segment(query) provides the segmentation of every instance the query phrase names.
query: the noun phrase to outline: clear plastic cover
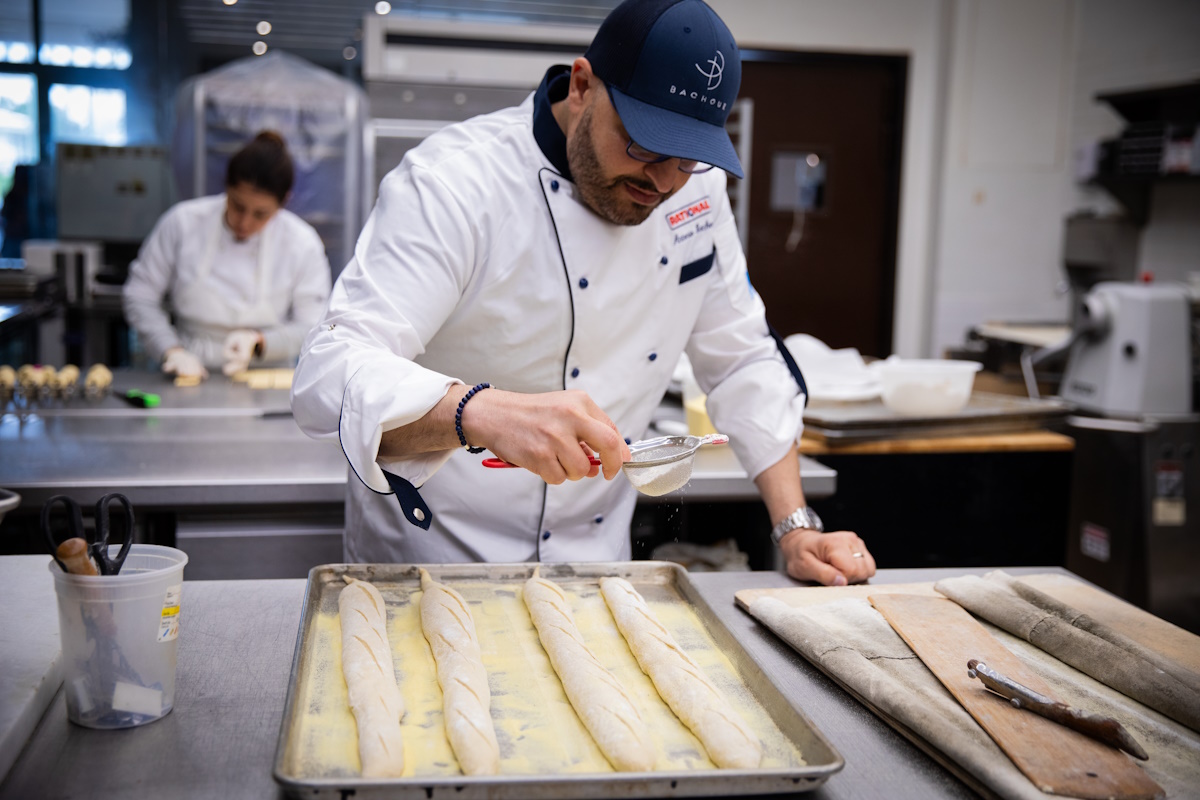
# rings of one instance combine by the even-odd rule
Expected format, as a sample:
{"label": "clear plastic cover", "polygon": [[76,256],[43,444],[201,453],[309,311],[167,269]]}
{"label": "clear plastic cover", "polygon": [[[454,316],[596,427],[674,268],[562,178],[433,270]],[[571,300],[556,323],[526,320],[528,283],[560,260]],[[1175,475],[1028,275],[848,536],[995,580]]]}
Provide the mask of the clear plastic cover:
{"label": "clear plastic cover", "polygon": [[[186,199],[222,192],[228,159],[260,130],[273,129],[285,138],[296,168],[295,184],[287,207],[314,227],[322,239],[336,275],[349,259],[363,219],[361,204],[361,146],[367,105],[365,94],[355,84],[298,57],[280,52],[240,59],[184,82],[176,97],[176,118],[171,161],[179,197]],[[197,168],[198,155],[204,162]]]}

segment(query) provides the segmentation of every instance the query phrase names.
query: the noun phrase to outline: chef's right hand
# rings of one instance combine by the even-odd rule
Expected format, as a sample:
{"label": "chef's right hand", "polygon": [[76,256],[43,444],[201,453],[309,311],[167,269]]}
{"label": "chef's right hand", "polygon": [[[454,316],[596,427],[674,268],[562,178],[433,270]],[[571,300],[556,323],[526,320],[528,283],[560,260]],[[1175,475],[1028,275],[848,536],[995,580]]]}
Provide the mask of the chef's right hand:
{"label": "chef's right hand", "polygon": [[177,346],[169,349],[165,352],[161,370],[166,374],[181,377],[198,377],[205,380],[209,375],[199,358],[182,347]]}
{"label": "chef's right hand", "polygon": [[601,468],[589,462],[590,451],[600,457],[605,478],[612,479],[631,456],[627,444],[612,421],[584,391],[573,390],[536,394],[526,394],[490,389],[476,394],[464,408],[461,419],[464,435],[470,444],[485,447],[504,460],[534,472],[549,484],[556,485],[565,481],[597,476]]}

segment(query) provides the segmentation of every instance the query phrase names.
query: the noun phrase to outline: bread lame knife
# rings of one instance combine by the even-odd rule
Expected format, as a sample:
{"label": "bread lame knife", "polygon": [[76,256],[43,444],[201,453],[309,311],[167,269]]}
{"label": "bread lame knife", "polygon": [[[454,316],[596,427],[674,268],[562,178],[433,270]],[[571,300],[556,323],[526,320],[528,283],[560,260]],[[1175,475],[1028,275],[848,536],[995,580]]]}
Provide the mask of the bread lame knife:
{"label": "bread lame knife", "polygon": [[970,659],[968,663],[968,675],[979,680],[990,690],[1009,700],[1014,707],[1030,711],[1125,752],[1140,760],[1148,760],[1148,754],[1117,720],[1068,706],[1036,692],[996,671],[977,659]]}

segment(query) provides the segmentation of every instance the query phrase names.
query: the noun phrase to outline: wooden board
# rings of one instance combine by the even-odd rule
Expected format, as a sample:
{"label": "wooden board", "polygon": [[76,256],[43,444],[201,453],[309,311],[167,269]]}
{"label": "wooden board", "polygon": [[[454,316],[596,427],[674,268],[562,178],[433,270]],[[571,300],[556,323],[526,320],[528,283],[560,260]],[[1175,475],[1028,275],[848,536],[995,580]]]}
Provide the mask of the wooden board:
{"label": "wooden board", "polygon": [[1037,692],[1052,696],[1050,686],[1016,657],[961,607],[945,598],[891,593],[870,595],[869,600],[942,683],[1032,782],[1047,793],[1099,800],[1106,798],[1154,798],[1163,796],[1163,790],[1127,756],[1117,750],[1031,712],[1018,709],[967,675],[967,660],[977,658],[1003,674]]}
{"label": "wooden board", "polygon": [[871,441],[847,442],[820,441],[809,436],[802,438],[798,451],[804,455],[861,455],[935,453],[1016,452],[1063,452],[1074,450],[1074,440],[1065,435],[1046,430],[937,437],[919,436]]}

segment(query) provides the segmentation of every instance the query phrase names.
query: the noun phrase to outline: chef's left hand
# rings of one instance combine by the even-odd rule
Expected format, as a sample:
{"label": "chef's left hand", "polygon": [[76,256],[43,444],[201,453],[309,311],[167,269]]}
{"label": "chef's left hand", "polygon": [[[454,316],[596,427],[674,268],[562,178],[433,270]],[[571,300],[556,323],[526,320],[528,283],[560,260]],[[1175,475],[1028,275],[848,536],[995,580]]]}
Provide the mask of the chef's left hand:
{"label": "chef's left hand", "polygon": [[799,580],[817,581],[823,584],[836,586],[865,581],[876,573],[876,563],[862,539],[855,532],[841,531],[823,533],[809,529],[796,529],[782,538],[780,546],[786,561],[787,571],[790,576]]}
{"label": "chef's left hand", "polygon": [[223,367],[224,374],[230,376],[246,370],[255,354],[256,349],[262,344],[263,338],[259,331],[248,329],[238,329],[229,333],[224,341],[223,356],[226,361]]}

